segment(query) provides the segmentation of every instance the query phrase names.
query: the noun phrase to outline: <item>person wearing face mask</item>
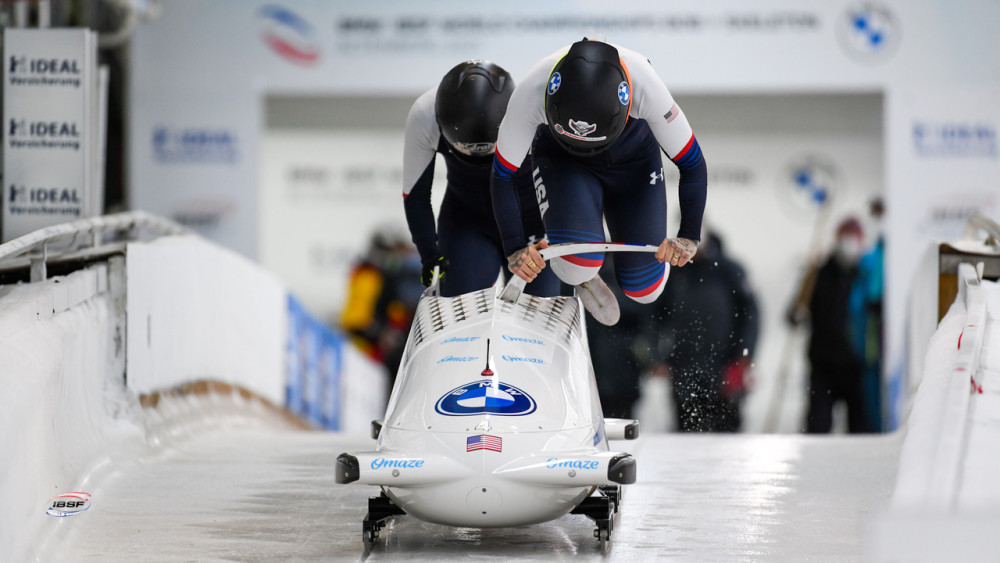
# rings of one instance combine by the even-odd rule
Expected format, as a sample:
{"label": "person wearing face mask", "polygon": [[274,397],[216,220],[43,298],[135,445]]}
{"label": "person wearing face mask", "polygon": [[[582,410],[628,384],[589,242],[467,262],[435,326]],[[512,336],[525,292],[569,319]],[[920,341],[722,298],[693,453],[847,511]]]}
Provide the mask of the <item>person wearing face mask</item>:
{"label": "person wearing face mask", "polygon": [[810,365],[807,428],[808,433],[830,433],[832,426],[832,412],[835,404],[842,401],[846,404],[848,415],[848,431],[852,433],[871,432],[871,425],[866,414],[862,384],[862,364],[851,344],[848,305],[852,287],[857,273],[857,265],[863,249],[863,230],[858,220],[848,216],[837,227],[835,245],[831,254],[818,271],[808,308],[811,329],[808,347],[808,357]]}

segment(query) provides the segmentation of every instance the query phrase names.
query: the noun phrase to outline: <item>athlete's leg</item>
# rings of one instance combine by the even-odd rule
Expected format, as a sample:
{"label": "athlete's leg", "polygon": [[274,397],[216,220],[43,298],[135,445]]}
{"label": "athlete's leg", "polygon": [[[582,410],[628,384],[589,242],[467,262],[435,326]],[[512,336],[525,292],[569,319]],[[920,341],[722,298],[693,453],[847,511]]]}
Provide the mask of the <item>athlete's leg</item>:
{"label": "athlete's leg", "polygon": [[[544,221],[549,244],[583,242],[605,242],[602,219],[603,205],[602,189],[598,179],[589,169],[559,155],[543,154],[533,156],[535,168],[532,175],[536,185],[536,193],[540,194],[539,205],[544,211]],[[590,253],[550,259],[549,265],[558,277],[567,284],[578,285],[595,278],[603,262],[603,253]]]}
{"label": "athlete's leg", "polygon": [[[605,217],[611,237],[616,242],[650,245],[659,245],[666,236],[666,197],[659,146],[653,143],[645,147],[639,157],[614,169],[603,177],[607,187],[605,195]],[[616,277],[625,294],[639,303],[651,303],[662,293],[668,274],[665,264],[658,261],[653,253],[620,253],[615,260]]]}
{"label": "athlete's leg", "polygon": [[449,268],[441,283],[441,296],[451,297],[493,286],[496,281],[502,267],[505,263],[502,250],[491,236],[489,230],[496,230],[494,219],[476,216],[460,205],[453,203],[447,196],[442,204],[438,220],[439,245],[443,255],[449,262]]}

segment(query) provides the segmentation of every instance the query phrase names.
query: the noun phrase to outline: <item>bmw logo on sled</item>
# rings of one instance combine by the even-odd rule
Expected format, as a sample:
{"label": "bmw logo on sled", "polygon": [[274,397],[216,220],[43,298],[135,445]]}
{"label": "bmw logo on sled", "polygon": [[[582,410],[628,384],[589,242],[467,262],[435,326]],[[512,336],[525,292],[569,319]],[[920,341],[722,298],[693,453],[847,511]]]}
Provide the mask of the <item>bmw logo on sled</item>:
{"label": "bmw logo on sled", "polygon": [[[522,293],[524,281],[514,276],[506,287],[489,288],[450,298],[434,296],[432,287],[419,304],[384,420],[373,422],[374,451],[342,453],[336,461],[336,482],[379,486],[382,494],[369,498],[368,513],[363,521],[363,542],[370,550],[389,517],[406,514],[427,522],[464,527],[509,527],[545,522],[570,513],[588,516],[596,522],[595,534],[603,551],[607,551],[623,485],[635,483],[636,465],[630,453],[610,451],[608,441],[637,438],[639,421],[603,418],[587,344],[583,307],[577,297],[541,298]],[[604,243],[554,245],[541,251],[546,259],[573,253],[611,251],[655,251],[657,247]]]}

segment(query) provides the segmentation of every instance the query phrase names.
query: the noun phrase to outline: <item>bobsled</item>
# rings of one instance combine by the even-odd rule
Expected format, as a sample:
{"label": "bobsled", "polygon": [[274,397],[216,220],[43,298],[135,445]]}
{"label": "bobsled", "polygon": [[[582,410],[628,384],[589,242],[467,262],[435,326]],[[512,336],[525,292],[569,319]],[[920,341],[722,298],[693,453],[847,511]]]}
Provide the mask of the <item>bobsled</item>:
{"label": "bobsled", "polygon": [[[449,298],[426,294],[419,302],[384,420],[372,422],[373,450],[342,453],[336,461],[336,483],[380,486],[380,495],[370,497],[361,533],[366,550],[371,549],[389,518],[406,514],[431,523],[465,527],[506,527],[542,523],[573,512],[593,519],[601,549],[608,550],[623,486],[636,482],[636,460],[628,453],[609,449],[609,440],[626,440],[638,437],[639,421],[603,418],[587,341],[583,305],[578,297],[536,297],[523,292],[525,282],[514,275],[509,283]],[[628,251],[655,252],[655,246],[610,243],[558,244],[540,251],[546,260],[567,254]]]}

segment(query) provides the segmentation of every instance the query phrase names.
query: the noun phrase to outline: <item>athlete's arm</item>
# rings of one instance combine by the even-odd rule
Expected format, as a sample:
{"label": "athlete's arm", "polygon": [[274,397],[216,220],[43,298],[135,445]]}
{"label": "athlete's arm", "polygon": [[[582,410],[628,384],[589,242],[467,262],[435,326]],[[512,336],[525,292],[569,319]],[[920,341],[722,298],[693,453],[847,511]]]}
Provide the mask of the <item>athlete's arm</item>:
{"label": "athlete's arm", "polygon": [[[703,155],[688,120],[646,58],[632,51],[618,47],[619,51],[627,66],[633,83],[633,95],[632,116],[646,120],[661,148],[679,169],[678,200],[681,211],[681,222],[676,239],[665,240],[657,254],[660,259],[678,265],[684,265],[693,255],[701,234],[701,226],[707,194],[707,169]],[[684,244],[684,238],[694,244]],[[671,260],[677,255],[678,261]]]}
{"label": "athlete's arm", "polygon": [[537,126],[545,123],[543,107],[545,89],[549,72],[561,53],[555,53],[536,64],[514,90],[499,129],[491,183],[491,194],[495,217],[498,225],[505,254],[509,256],[526,246],[527,240],[522,223],[521,212],[514,183],[514,176],[529,151]]}
{"label": "athlete's arm", "polygon": [[403,186],[404,208],[409,230],[423,262],[435,261],[441,256],[437,243],[436,225],[431,200],[431,192],[437,146],[441,135],[435,118],[434,107],[436,89],[432,89],[418,98],[411,108],[406,121],[403,172]]}

